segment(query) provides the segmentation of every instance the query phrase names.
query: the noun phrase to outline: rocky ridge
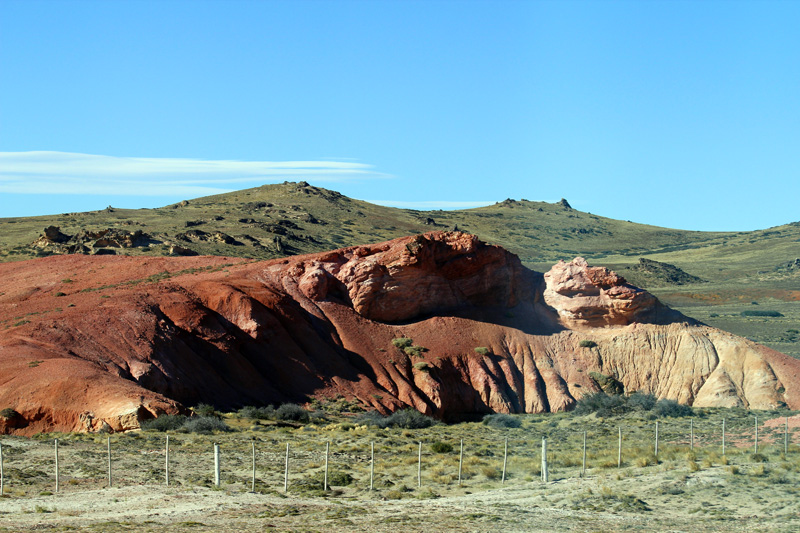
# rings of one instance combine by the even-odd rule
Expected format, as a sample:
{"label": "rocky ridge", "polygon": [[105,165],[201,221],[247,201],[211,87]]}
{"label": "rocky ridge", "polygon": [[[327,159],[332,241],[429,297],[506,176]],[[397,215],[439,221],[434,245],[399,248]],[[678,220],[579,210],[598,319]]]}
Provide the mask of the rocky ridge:
{"label": "rocky ridge", "polygon": [[386,413],[406,405],[447,420],[487,412],[539,412],[569,409],[581,395],[601,389],[591,374],[612,377],[628,392],[637,390],[699,406],[800,407],[800,361],[727,333],[697,323],[661,305],[652,295],[631,285],[608,269],[590,266],[582,259],[558,263],[545,275],[526,269],[515,255],[462,232],[433,232],[377,244],[262,262],[213,257],[150,258],[63,256],[0,265],[0,326],[7,328],[0,344],[0,407],[13,409],[20,415],[0,422],[0,431],[29,434],[45,430],[122,430],[137,426],[140,420],[206,401],[222,408],[342,396]]}
{"label": "rocky ridge", "polygon": [[35,248],[53,253],[68,254],[88,254],[92,253],[100,255],[112,253],[114,248],[137,248],[146,247],[153,243],[158,242],[149,235],[141,230],[127,231],[116,228],[111,228],[96,230],[83,230],[73,235],[68,235],[61,232],[61,228],[56,226],[49,226],[43,229],[43,233],[31,244]]}
{"label": "rocky ridge", "polygon": [[624,269],[645,282],[651,287],[662,286],[670,286],[692,284],[706,282],[701,278],[690,274],[672,264],[639,257],[639,263]]}

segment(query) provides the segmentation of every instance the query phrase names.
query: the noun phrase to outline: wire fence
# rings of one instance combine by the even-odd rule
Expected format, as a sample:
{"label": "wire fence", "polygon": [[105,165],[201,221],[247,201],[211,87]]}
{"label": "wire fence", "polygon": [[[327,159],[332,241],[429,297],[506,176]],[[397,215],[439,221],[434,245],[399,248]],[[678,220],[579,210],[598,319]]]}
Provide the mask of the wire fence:
{"label": "wire fence", "polygon": [[590,475],[601,469],[628,468],[635,472],[665,461],[705,461],[710,464],[726,464],[730,459],[741,464],[765,461],[770,457],[800,457],[797,428],[789,428],[789,422],[764,424],[755,417],[750,420],[665,419],[613,426],[599,422],[581,429],[555,426],[534,432],[524,429],[500,429],[455,437],[434,432],[364,430],[327,435],[321,430],[305,435],[302,430],[271,435],[209,435],[148,433],[85,436],[67,434],[56,439],[7,437],[0,439],[0,495],[13,494],[21,495],[118,486],[157,484],[176,486],[204,486],[246,491],[311,493],[334,490],[368,491],[407,490],[426,487],[461,486],[485,489],[541,479],[546,481]]}

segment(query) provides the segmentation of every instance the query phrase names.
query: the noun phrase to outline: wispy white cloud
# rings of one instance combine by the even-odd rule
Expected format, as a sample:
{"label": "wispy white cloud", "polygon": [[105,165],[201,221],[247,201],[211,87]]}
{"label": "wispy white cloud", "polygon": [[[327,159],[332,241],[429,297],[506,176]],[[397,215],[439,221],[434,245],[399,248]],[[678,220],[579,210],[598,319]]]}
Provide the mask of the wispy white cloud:
{"label": "wispy white cloud", "polygon": [[393,207],[424,210],[445,209],[463,209],[488,206],[497,202],[488,200],[482,201],[451,201],[447,200],[435,201],[405,201],[383,200],[363,200],[371,203],[386,206]]}
{"label": "wispy white cloud", "polygon": [[29,194],[140,195],[162,196],[171,195],[203,195],[216,194],[261,184],[285,181],[310,180],[317,182],[337,182],[391,177],[375,171],[371,165],[347,161],[250,161],[120,157],[48,151],[0,152],[0,192]]}

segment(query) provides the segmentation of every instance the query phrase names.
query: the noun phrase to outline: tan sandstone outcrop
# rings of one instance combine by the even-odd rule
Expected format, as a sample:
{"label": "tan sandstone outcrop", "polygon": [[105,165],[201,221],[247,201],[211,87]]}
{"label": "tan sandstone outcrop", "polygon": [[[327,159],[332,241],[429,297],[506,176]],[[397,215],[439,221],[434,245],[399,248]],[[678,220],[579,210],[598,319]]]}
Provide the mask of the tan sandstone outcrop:
{"label": "tan sandstone outcrop", "polygon": [[656,322],[663,318],[670,320],[678,318],[675,313],[671,313],[653,296],[648,292],[628,284],[624,278],[604,267],[590,267],[583,258],[579,257],[567,263],[562,260],[543,276],[547,285],[543,295],[547,305],[556,310],[562,323],[566,326],[574,328],[589,327],[602,327],[612,325],[625,325],[637,322]]}

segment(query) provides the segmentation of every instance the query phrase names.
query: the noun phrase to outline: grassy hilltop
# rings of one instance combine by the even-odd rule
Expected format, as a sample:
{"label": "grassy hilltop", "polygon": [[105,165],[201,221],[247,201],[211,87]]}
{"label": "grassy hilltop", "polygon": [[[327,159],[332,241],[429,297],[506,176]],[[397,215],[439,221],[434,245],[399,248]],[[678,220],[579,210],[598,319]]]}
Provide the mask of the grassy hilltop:
{"label": "grassy hilltop", "polygon": [[[114,253],[122,255],[219,255],[265,259],[383,241],[405,235],[456,228],[478,235],[482,240],[503,246],[518,255],[527,266],[545,272],[556,261],[582,255],[592,264],[610,266],[632,282],[650,290],[669,305],[708,324],[742,335],[800,358],[800,252],[800,222],[752,232],[707,232],[676,230],[611,219],[572,209],[565,200],[556,204],[510,199],[487,207],[450,211],[419,211],[378,206],[306,184],[289,182],[190,200],[156,209],[117,209],[22,218],[0,218],[0,261],[11,261],[58,253]],[[59,227],[45,236],[44,228]]]}

